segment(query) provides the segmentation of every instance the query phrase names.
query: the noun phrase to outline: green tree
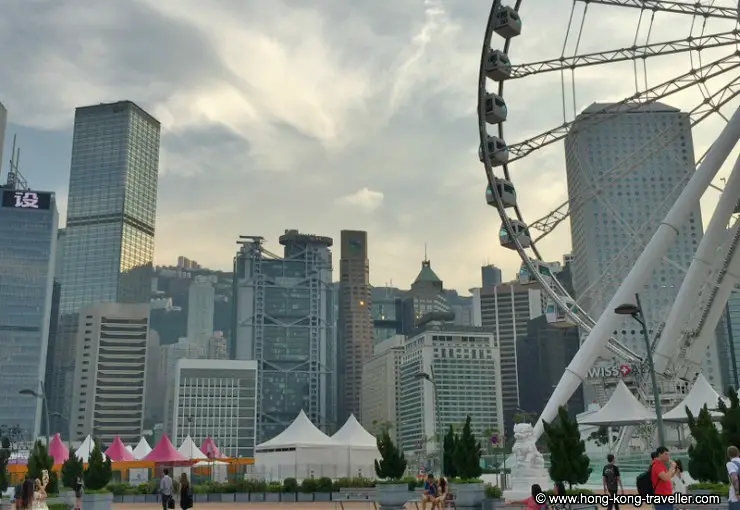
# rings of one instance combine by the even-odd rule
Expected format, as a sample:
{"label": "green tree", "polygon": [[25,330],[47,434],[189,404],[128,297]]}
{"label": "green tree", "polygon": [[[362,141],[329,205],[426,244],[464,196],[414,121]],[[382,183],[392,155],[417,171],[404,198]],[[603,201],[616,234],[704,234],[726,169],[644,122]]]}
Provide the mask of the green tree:
{"label": "green tree", "polygon": [[73,452],[67,460],[63,464],[61,469],[62,475],[62,483],[64,487],[71,488],[75,487],[78,477],[82,478],[84,471],[83,461]]}
{"label": "green tree", "polygon": [[687,406],[686,411],[690,431],[695,443],[688,448],[689,460],[689,472],[692,478],[701,482],[717,483],[724,482],[727,478],[725,467],[725,454],[721,436],[713,422],[711,414],[706,404],[699,413],[698,417],[694,417]]}
{"label": "green tree", "polygon": [[0,493],[8,489],[9,482],[9,478],[7,470],[8,461],[9,461],[11,453],[10,448],[10,441],[7,437],[3,437],[0,446]]}
{"label": "green tree", "polygon": [[376,474],[380,479],[400,480],[404,476],[407,466],[407,462],[403,453],[396,446],[393,442],[387,430],[377,438],[377,444],[381,459],[374,462]]}
{"label": "green tree", "polygon": [[[593,432],[589,435],[588,439],[595,442],[597,446],[606,446],[610,444],[609,437],[609,427],[601,426],[597,430]],[[612,434],[612,442],[618,439],[617,435]]]}
{"label": "green tree", "polygon": [[42,479],[44,470],[48,471],[49,478],[49,482],[46,488],[46,492],[50,494],[54,494],[58,493],[57,475],[52,471],[54,460],[48,453],[47,447],[40,441],[36,441],[31,451],[28,461],[27,470],[28,476],[32,479]]}
{"label": "green tree", "polygon": [[94,490],[99,490],[105,488],[110,481],[112,476],[112,470],[110,457],[103,460],[103,454],[99,442],[95,440],[93,448],[88,459],[88,465],[83,474],[85,487]]}
{"label": "green tree", "polygon": [[458,476],[457,472],[455,459],[457,447],[459,440],[459,436],[455,433],[452,425],[451,424],[443,439],[443,449],[444,475],[450,478],[454,478]]}
{"label": "green tree", "polygon": [[726,392],[726,396],[730,402],[729,407],[721,397],[718,401],[718,410],[723,414],[720,421],[722,430],[721,435],[723,442],[725,446],[740,445],[740,400],[734,387],[729,387]]}
{"label": "green tree", "polygon": [[456,442],[456,448],[453,456],[454,460],[456,475],[461,478],[468,479],[474,479],[480,477],[482,470],[480,466],[481,450],[480,445],[473,434],[471,424],[471,417],[467,416],[466,420],[459,437]]}
{"label": "green tree", "polygon": [[589,466],[590,460],[586,453],[585,442],[581,439],[581,435],[576,421],[570,417],[565,406],[560,406],[556,420],[551,423],[543,422],[545,439],[550,455],[550,463],[549,474],[553,480],[566,483],[571,487],[575,484],[587,483],[591,470]]}

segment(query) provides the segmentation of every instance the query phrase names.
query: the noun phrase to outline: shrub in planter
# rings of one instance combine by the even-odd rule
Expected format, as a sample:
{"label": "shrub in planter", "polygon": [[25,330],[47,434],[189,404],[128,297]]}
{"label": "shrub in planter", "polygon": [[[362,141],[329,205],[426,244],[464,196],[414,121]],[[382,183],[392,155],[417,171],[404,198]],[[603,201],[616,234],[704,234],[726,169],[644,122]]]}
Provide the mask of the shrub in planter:
{"label": "shrub in planter", "polygon": [[330,477],[322,477],[317,480],[316,486],[316,492],[332,492],[333,488],[333,483]]}
{"label": "shrub in planter", "polygon": [[404,455],[393,442],[386,429],[377,439],[378,450],[382,458],[375,461],[375,470],[377,475],[382,481],[377,482],[377,499],[381,508],[400,508],[409,500],[409,489],[408,484],[402,480],[406,470],[407,462]]}
{"label": "shrub in planter", "polygon": [[272,493],[280,493],[282,488],[280,482],[271,482],[267,484],[265,492]]}
{"label": "shrub in planter", "polygon": [[298,482],[295,478],[290,477],[283,480],[282,489],[283,493],[296,493],[298,490]]}
{"label": "shrub in planter", "polygon": [[485,484],[485,497],[488,499],[502,499],[502,492],[501,488],[495,485],[491,484]]}
{"label": "shrub in planter", "polygon": [[77,479],[83,477],[84,467],[82,460],[73,453],[62,465],[61,471],[62,475],[62,483],[64,487],[74,488],[77,482]]}
{"label": "shrub in planter", "polygon": [[112,470],[110,457],[103,460],[103,455],[98,441],[94,441],[94,446],[88,460],[88,466],[83,475],[84,479],[85,493],[89,494],[91,490],[98,491],[105,489],[112,477]]}
{"label": "shrub in planter", "polygon": [[306,493],[311,493],[316,492],[317,486],[317,481],[312,478],[306,478],[302,480],[301,487],[301,492]]}
{"label": "shrub in planter", "polygon": [[40,441],[36,441],[28,459],[27,470],[28,476],[32,479],[42,479],[44,470],[48,471],[49,478],[49,482],[46,488],[47,494],[54,494],[58,493],[58,485],[56,473],[52,471],[54,460],[48,453],[46,446]]}

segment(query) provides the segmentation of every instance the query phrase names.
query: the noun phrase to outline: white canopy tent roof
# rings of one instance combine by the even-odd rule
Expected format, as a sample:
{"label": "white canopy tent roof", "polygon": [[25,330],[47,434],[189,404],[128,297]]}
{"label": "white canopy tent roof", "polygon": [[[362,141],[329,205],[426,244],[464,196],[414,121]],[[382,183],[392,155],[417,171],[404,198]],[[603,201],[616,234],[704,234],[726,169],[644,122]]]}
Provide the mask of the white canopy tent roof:
{"label": "white canopy tent roof", "polygon": [[365,430],[352,413],[345,423],[331,438],[339,443],[349,446],[360,447],[377,448],[377,441],[374,436]]}
{"label": "white canopy tent roof", "polygon": [[339,444],[320,430],[312,423],[302,409],[297,417],[284,431],[273,438],[257,446],[256,450],[281,448],[285,447],[314,446],[338,446]]}
{"label": "white canopy tent roof", "polygon": [[698,415],[702,408],[706,405],[710,411],[711,416],[716,419],[722,417],[722,413],[712,410],[718,408],[718,402],[721,397],[712,387],[705,377],[700,373],[693,386],[682,402],[663,416],[663,421],[682,422],[687,422],[688,418],[686,411],[686,406],[695,418]]}
{"label": "white canopy tent roof", "polygon": [[208,458],[197,446],[192,439],[190,435],[188,435],[179,448],[178,452],[188,459],[206,459]]}
{"label": "white canopy tent roof", "polygon": [[228,465],[228,462],[219,461],[215,460],[202,460],[192,465],[195,467],[216,466],[224,466]]}
{"label": "white canopy tent roof", "polygon": [[[95,443],[90,435],[88,435],[76,451],[75,454],[83,463],[87,463],[90,455],[95,445]],[[106,455],[101,452],[104,460],[106,459]]]}
{"label": "white canopy tent roof", "polygon": [[140,460],[147,456],[152,450],[152,449],[146,440],[142,437],[137,445],[133,450],[134,457],[138,460]]}
{"label": "white canopy tent roof", "polygon": [[125,448],[127,451],[133,455],[133,449],[130,445],[126,445]]}
{"label": "white canopy tent roof", "polygon": [[649,410],[641,404],[624,383],[620,380],[614,392],[609,400],[601,409],[594,413],[584,416],[579,423],[587,425],[608,426],[616,426],[614,427],[642,424],[656,420],[656,416],[654,412]]}

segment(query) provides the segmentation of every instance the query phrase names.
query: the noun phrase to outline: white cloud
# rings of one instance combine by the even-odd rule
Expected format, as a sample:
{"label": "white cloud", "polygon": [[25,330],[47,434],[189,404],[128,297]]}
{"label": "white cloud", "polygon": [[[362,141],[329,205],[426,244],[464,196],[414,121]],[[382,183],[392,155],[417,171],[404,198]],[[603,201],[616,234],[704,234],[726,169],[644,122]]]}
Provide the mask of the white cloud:
{"label": "white cloud", "polygon": [[347,205],[359,208],[368,213],[372,212],[382,205],[384,197],[383,193],[381,192],[371,190],[364,186],[363,188],[354,193],[342,197],[336,200],[339,205]]}

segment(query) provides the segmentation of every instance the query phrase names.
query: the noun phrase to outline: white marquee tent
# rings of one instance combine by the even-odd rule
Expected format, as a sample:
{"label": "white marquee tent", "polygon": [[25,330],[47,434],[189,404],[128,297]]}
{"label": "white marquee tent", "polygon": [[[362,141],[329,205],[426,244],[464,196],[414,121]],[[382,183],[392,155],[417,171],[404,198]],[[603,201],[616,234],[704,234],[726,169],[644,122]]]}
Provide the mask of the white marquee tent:
{"label": "white marquee tent", "polygon": [[347,476],[347,448],[326,435],[313,424],[302,410],[297,417],[284,431],[273,438],[255,447],[255,457],[254,468],[257,473],[269,480],[280,480],[291,477],[299,479],[313,477],[318,478],[324,476],[332,478]]}
{"label": "white marquee tent", "polygon": [[178,452],[188,459],[195,459],[200,460],[208,458],[197,446],[192,439],[190,435],[188,435],[179,448]]}
{"label": "white marquee tent", "polygon": [[700,373],[692,388],[681,403],[663,416],[663,421],[678,422],[688,422],[688,417],[685,410],[687,406],[694,417],[696,417],[704,406],[707,406],[714,420],[722,417],[722,413],[712,410],[718,408],[718,402],[721,397],[712,387],[705,377]]}
{"label": "white marquee tent", "polygon": [[372,476],[374,472],[374,461],[381,458],[377,445],[377,441],[375,437],[364,429],[352,413],[342,428],[330,438],[338,443],[344,445],[348,451],[348,456],[347,460],[350,476]]}
{"label": "white marquee tent", "polygon": [[[83,463],[87,463],[90,455],[95,445],[95,443],[89,434],[75,452],[76,456],[81,459]],[[103,452],[103,458],[105,461],[106,457]]]}
{"label": "white marquee tent", "polygon": [[581,417],[578,424],[604,426],[612,426],[617,427],[641,424],[648,422],[653,422],[657,419],[654,411],[649,410],[641,404],[624,383],[620,380],[610,399],[602,408],[595,412]]}
{"label": "white marquee tent", "polygon": [[152,450],[152,449],[146,440],[142,437],[137,445],[133,450],[134,457],[138,460],[145,458]]}
{"label": "white marquee tent", "polygon": [[130,445],[126,445],[125,448],[127,451],[133,455],[133,449]]}

